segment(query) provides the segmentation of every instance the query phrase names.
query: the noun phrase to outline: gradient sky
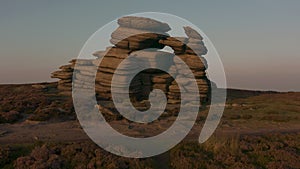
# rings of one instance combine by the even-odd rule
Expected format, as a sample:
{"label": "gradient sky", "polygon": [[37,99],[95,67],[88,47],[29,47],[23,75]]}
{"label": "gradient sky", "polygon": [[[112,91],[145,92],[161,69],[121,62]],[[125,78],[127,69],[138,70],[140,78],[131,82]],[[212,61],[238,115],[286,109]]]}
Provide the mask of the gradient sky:
{"label": "gradient sky", "polygon": [[160,12],[173,14],[186,19],[199,27],[212,41],[219,53],[225,68],[228,86],[232,88],[290,91],[300,91],[300,58],[299,54],[300,28],[299,18],[300,14],[300,1],[294,0],[284,1],[280,0],[224,1],[185,1],[181,0],[163,1],[159,0],[145,1],[132,0],[122,1],[113,0],[107,1],[82,1],[76,0],[72,1],[56,0],[48,1],[44,0],[0,0],[0,83],[21,83],[50,81],[50,73],[77,56],[85,42],[94,32],[107,23],[123,15],[141,12]]}

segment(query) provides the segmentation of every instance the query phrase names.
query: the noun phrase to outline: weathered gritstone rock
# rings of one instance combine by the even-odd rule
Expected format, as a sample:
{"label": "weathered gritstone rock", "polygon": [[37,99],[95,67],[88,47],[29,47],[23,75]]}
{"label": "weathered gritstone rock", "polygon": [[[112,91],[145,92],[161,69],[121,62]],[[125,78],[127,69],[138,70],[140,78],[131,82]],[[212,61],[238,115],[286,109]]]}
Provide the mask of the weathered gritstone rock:
{"label": "weathered gritstone rock", "polygon": [[125,16],[127,17],[123,17],[119,19],[118,20],[118,24],[125,27],[139,29],[144,30],[159,31],[166,32],[171,30],[171,29],[167,23],[160,22],[156,20],[148,18],[132,16]]}
{"label": "weathered gritstone rock", "polygon": [[[53,78],[57,78],[61,79],[58,82],[58,89],[61,91],[60,94],[65,95],[71,95],[72,89],[72,84],[73,72],[76,71],[81,71],[81,74],[76,74],[76,76],[82,76],[79,78],[75,78],[75,82],[77,82],[73,84],[77,87],[88,88],[89,85],[88,85],[86,81],[89,76],[92,76],[92,72],[91,68],[93,67],[90,67],[92,64],[91,60],[86,60],[78,59],[76,60],[74,59],[69,62],[71,64],[61,66],[60,68],[61,70],[53,72],[51,77]],[[76,62],[77,64],[76,70],[74,70],[74,68]]]}
{"label": "weathered gritstone rock", "polygon": [[98,51],[92,54],[96,57],[99,58],[106,56],[109,57],[109,56],[123,59],[126,58],[131,51],[131,50],[121,48],[113,47],[107,47],[105,51]]}
{"label": "weathered gritstone rock", "polygon": [[114,39],[120,40],[127,39],[128,41],[141,42],[150,39],[155,40],[168,37],[168,34],[164,32],[156,32],[144,30],[140,30],[131,28],[122,27],[118,27],[111,35],[111,38]]}
{"label": "weathered gritstone rock", "polygon": [[[103,51],[98,51],[92,54],[97,58],[88,60],[84,59],[71,60],[70,64],[59,67],[61,70],[51,73],[53,78],[59,78],[58,87],[63,95],[67,94],[70,95],[72,90],[72,79],[74,71],[74,87],[81,90],[91,89],[94,84],[99,109],[105,114],[106,119],[119,119],[119,115],[112,101],[111,86],[115,87],[118,95],[129,95],[133,105],[139,110],[147,110],[150,106],[148,101],[149,93],[154,89],[161,89],[166,95],[168,102],[164,116],[176,115],[180,107],[181,100],[179,87],[177,83],[181,83],[186,84],[186,89],[189,90],[189,83],[194,79],[196,79],[199,91],[201,104],[205,104],[209,101],[210,93],[210,82],[206,76],[207,63],[205,58],[201,56],[206,54],[207,50],[203,42],[203,38],[200,34],[190,27],[183,27],[187,37],[170,37],[167,32],[170,28],[168,24],[147,18],[129,16],[118,19],[119,27],[112,33],[110,41],[114,46],[108,47]],[[138,73],[130,83],[129,91],[124,92],[123,86],[128,83],[128,75],[137,74],[133,72],[139,68],[145,68],[155,66],[163,67],[175,76],[173,78],[167,73],[161,70],[155,69],[146,69]],[[181,64],[174,65],[175,60],[174,57],[176,55],[183,60],[190,69],[193,74],[189,74],[189,70],[184,70]],[[165,46],[169,46],[175,51],[173,53],[158,51]],[[194,105],[195,98],[191,97],[183,102],[185,104]],[[116,76],[115,83],[111,84],[113,76]],[[194,96],[197,91],[192,91],[191,96]],[[117,102],[122,103],[122,100],[116,100]],[[76,62],[76,70],[73,70]],[[151,50],[146,48],[152,48]]]}
{"label": "weathered gritstone rock", "polygon": [[54,78],[64,79],[67,80],[71,78],[73,73],[72,72],[68,72],[63,70],[61,71],[57,71],[53,72],[51,77]]}
{"label": "weathered gritstone rock", "polygon": [[164,47],[164,45],[159,43],[159,40],[165,38],[169,36],[167,33],[163,32],[156,32],[144,30],[140,30],[129,28],[124,27],[120,27],[112,33],[110,42],[116,46],[117,47],[125,49],[135,50],[139,50],[149,48],[160,48],[160,49]]}
{"label": "weathered gritstone rock", "polygon": [[58,89],[61,91],[60,94],[65,95],[71,95],[72,82],[73,70],[73,66],[71,65],[65,65],[60,67],[61,70],[60,71],[56,71],[52,73],[51,78],[59,78],[60,80],[58,82]]}
{"label": "weathered gritstone rock", "polygon": [[161,49],[165,46],[163,44],[159,43],[159,40],[164,39],[169,36],[166,32],[170,30],[170,28],[167,23],[163,23],[152,19],[140,17],[127,16],[129,17],[124,17],[119,19],[118,22],[120,26],[120,27],[115,30],[111,35],[111,39],[110,42],[118,48],[120,48],[132,50],[138,50],[150,48],[156,48]]}
{"label": "weathered gritstone rock", "polygon": [[203,40],[203,38],[197,31],[192,28],[188,26],[184,27],[185,34],[190,38],[201,40]]}

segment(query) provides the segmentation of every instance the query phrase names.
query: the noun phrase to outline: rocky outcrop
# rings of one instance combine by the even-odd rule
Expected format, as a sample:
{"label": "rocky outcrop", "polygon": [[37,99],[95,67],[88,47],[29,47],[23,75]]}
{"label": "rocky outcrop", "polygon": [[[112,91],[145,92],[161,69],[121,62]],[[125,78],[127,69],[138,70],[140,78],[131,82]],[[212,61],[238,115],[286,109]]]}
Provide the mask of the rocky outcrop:
{"label": "rocky outcrop", "polygon": [[[166,70],[173,73],[177,79],[187,78],[191,80],[185,81],[187,85],[195,78],[200,92],[200,99],[202,104],[207,103],[209,99],[210,87],[210,82],[206,76],[205,71],[207,67],[206,60],[201,56],[206,54],[207,50],[203,42],[200,34],[190,27],[184,27],[187,37],[170,37],[167,32],[171,29],[167,24],[152,19],[140,17],[127,16],[118,20],[119,27],[112,33],[110,41],[114,46],[109,47],[104,51],[98,51],[93,54],[96,58],[89,60],[72,60],[69,65],[61,66],[59,71],[52,73],[52,78],[59,78],[58,87],[62,94],[66,94],[70,95],[72,90],[72,76],[74,81],[73,85],[81,89],[89,89],[93,86],[91,78],[95,77],[94,73],[96,72],[95,85],[96,96],[99,103],[99,108],[113,115],[116,111],[112,102],[111,88],[113,75],[118,71],[115,86],[120,91],[124,91],[121,87],[128,79],[128,75],[132,74],[137,68],[157,65],[164,66]],[[150,107],[147,103],[150,92],[154,89],[159,89],[163,91],[167,97],[168,103],[166,114],[173,114],[172,112],[177,111],[181,101],[179,88],[174,78],[164,71],[156,69],[145,69],[137,74],[130,83],[129,93],[131,101],[136,108],[141,110],[145,110]],[[182,70],[182,65],[178,64],[175,66],[175,55],[182,59],[190,68],[193,74],[184,71],[179,74],[177,70]],[[173,49],[174,53],[159,51],[167,45]],[[76,70],[73,70],[76,62]],[[123,60],[130,56],[130,59]],[[121,92],[118,94],[125,94]]]}

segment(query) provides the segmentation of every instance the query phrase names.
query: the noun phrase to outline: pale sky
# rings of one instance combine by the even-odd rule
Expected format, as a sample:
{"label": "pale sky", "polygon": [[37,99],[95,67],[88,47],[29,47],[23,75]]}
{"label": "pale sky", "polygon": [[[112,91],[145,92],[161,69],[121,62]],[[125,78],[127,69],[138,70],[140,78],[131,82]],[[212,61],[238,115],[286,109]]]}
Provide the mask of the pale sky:
{"label": "pale sky", "polygon": [[50,81],[50,73],[77,56],[85,42],[92,34],[107,23],[121,16],[141,12],[158,12],[169,13],[184,18],[200,28],[210,39],[218,51],[225,67],[228,87],[233,88],[290,91],[300,91],[300,59],[299,52],[300,24],[299,20],[300,12],[300,1],[294,0],[283,1],[279,0],[227,1],[181,1],[176,0],[171,3],[159,0],[146,1],[142,2],[137,0],[119,1],[115,0],[105,1],[62,1],[54,0],[50,1],[42,0],[1,0],[0,6],[0,83],[24,83]]}

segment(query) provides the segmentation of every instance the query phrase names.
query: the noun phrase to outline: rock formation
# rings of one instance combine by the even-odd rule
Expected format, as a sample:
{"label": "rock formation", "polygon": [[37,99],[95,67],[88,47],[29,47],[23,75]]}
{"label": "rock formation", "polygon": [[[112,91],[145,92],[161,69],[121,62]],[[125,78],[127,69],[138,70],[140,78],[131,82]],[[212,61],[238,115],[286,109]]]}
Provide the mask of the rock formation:
{"label": "rock formation", "polygon": [[[91,88],[91,79],[94,75],[93,72],[97,72],[95,82],[95,89],[97,101],[99,102],[99,107],[103,112],[111,115],[116,114],[111,94],[112,80],[114,74],[118,67],[118,72],[115,85],[117,89],[123,85],[128,79],[128,75],[132,74],[138,67],[147,67],[159,64],[175,74],[176,78],[185,77],[196,80],[199,90],[201,103],[204,104],[209,101],[210,89],[210,82],[206,76],[207,63],[203,57],[207,52],[200,34],[190,27],[184,27],[187,37],[170,37],[167,32],[172,29],[167,24],[152,19],[140,17],[127,16],[118,20],[119,27],[112,33],[110,41],[114,46],[108,48],[104,51],[98,51],[93,54],[96,58],[88,60],[79,59],[70,61],[70,65],[61,66],[60,70],[52,73],[52,78],[59,78],[58,87],[63,95],[71,94],[73,72],[76,71],[73,85],[84,90],[86,88]],[[165,93],[168,101],[166,115],[174,114],[179,107],[181,101],[180,96],[180,91],[176,81],[167,72],[157,69],[145,69],[137,74],[130,83],[129,93],[132,103],[137,109],[144,110],[149,108],[148,100],[149,94],[153,89],[160,89]],[[178,70],[182,70],[182,66],[179,64],[175,66],[175,55],[182,59],[194,74],[184,73],[178,74]],[[166,46],[172,47],[174,53],[159,51]],[[130,55],[130,59],[126,59],[127,63],[123,60]],[[191,81],[184,81],[187,86]],[[75,62],[77,65],[75,70],[74,70]],[[121,92],[118,94],[125,94]]]}

